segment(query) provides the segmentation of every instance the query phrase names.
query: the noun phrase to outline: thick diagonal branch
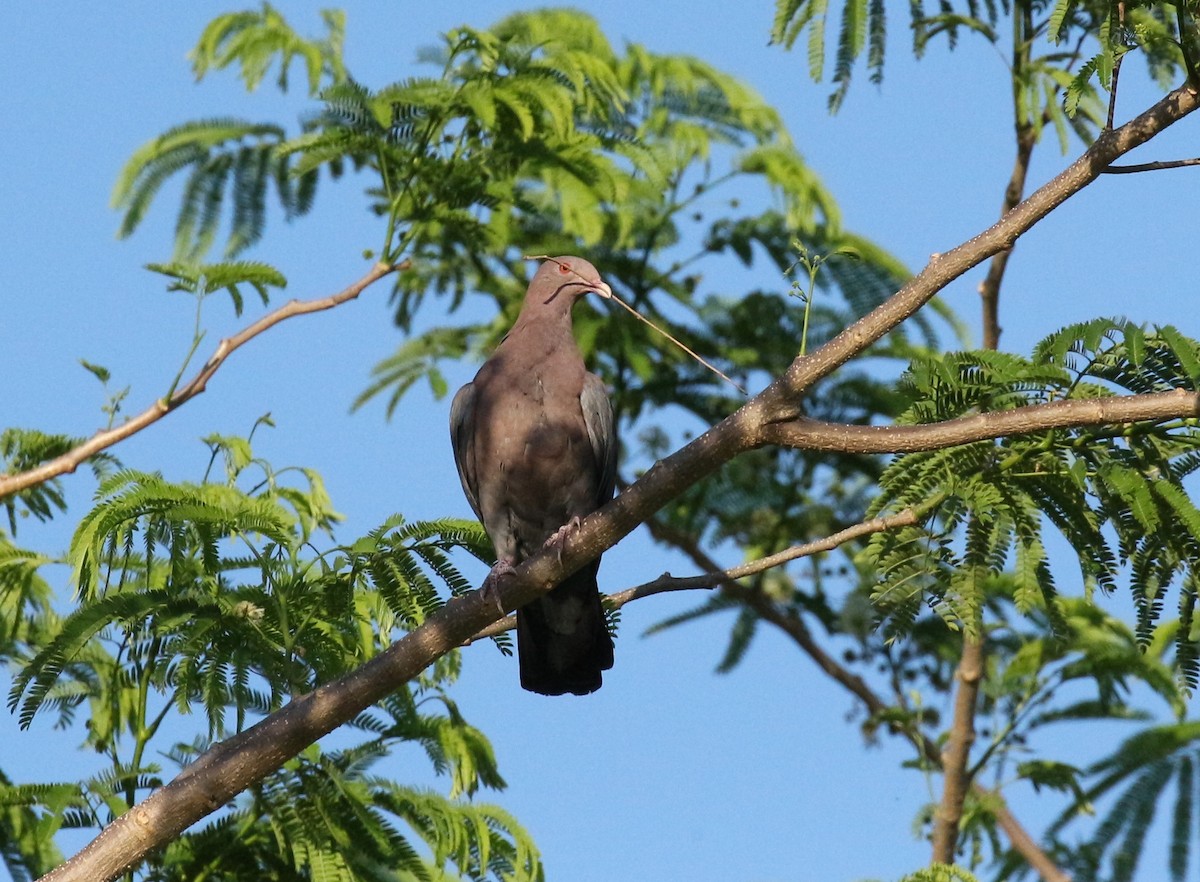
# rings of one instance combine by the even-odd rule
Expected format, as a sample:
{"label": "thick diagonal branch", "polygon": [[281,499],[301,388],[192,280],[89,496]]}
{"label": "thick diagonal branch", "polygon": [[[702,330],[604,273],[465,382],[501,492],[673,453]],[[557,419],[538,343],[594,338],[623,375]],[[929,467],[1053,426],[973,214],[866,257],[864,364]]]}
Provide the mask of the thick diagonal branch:
{"label": "thick diagonal branch", "polygon": [[778,408],[780,417],[795,407],[796,398],[819,380],[867,349],[920,308],[959,276],[1001,251],[1011,248],[1018,238],[1106,171],[1113,161],[1146,142],[1196,109],[1200,101],[1200,93],[1188,85],[1180,86],[1144,112],[1118,128],[1103,132],[1079,158],[987,229],[949,251],[933,255],[928,264],[892,297],[807,357],[798,359],[760,398],[764,404]]}
{"label": "thick diagonal branch", "polygon": [[[1109,163],[1195,110],[1200,101],[1196,92],[1187,87],[1176,89],[1144,113],[1118,129],[1103,134],[1082,157],[986,231],[946,253],[937,256],[896,295],[810,355],[796,360],[773,384],[726,419],[656,465],[617,499],[585,520],[561,558],[552,550],[542,552],[522,564],[500,592],[504,609],[515,609],[545,592],[631,532],[673,498],[739,454],[764,443],[771,424],[796,418],[804,390],[865,350],[916,311],[955,278],[1006,247],[1073,194],[1090,184]],[[491,598],[485,601],[477,594],[453,601],[363,667],[298,698],[252,728],[210,749],[177,777],[113,823],[76,856],[44,878],[55,881],[106,882],[140,862],[149,851],[165,843],[276,769],[300,750],[358,714],[499,617]]]}
{"label": "thick diagonal branch", "polygon": [[160,399],[144,411],[119,426],[100,431],[87,440],[63,454],[28,471],[12,475],[0,475],[0,499],[76,470],[86,460],[143,430],[206,390],[207,383],[233,352],[270,328],[289,318],[330,309],[356,298],[370,285],[398,269],[399,265],[376,264],[366,275],[340,292],[328,297],[305,301],[293,300],[276,310],[264,316],[233,336],[222,340],[207,361],[191,379],[167,399]]}

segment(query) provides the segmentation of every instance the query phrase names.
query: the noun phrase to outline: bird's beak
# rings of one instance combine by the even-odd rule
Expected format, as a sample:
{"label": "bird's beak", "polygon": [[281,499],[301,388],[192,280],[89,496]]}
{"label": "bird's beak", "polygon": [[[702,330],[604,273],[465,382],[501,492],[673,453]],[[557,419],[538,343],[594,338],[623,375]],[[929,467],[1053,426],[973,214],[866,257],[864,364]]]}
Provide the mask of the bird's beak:
{"label": "bird's beak", "polygon": [[590,289],[605,299],[612,299],[614,295],[609,285],[601,280],[598,279],[589,283]]}

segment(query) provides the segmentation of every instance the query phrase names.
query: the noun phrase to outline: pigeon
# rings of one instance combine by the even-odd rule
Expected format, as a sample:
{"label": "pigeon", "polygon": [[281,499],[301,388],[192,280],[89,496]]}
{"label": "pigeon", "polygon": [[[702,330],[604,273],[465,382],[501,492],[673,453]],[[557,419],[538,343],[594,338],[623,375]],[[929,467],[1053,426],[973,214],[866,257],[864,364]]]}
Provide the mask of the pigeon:
{"label": "pigeon", "polygon": [[[602,379],[587,371],[572,332],[571,306],[589,291],[611,298],[612,292],[589,261],[566,255],[545,260],[533,276],[516,322],[471,382],[458,391],[451,407],[450,428],[455,460],[465,495],[494,545],[498,560],[483,584],[483,591],[495,593],[498,581],[548,544],[561,550],[582,519],[612,499],[615,485],[617,443],[611,406]],[[602,686],[602,672],[613,666],[613,643],[606,626],[597,583],[599,557],[517,611],[517,636],[521,686],[543,695],[589,694]]]}

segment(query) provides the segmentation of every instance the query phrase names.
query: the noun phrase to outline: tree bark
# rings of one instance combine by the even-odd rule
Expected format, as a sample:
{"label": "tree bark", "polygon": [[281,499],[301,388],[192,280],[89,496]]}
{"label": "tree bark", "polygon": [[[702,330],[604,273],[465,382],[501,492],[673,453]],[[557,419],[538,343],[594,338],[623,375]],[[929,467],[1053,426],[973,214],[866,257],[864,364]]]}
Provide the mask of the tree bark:
{"label": "tree bark", "polygon": [[942,762],[944,776],[942,800],[935,812],[932,837],[933,847],[932,861],[936,863],[955,864],[959,831],[965,798],[973,783],[969,770],[970,751],[976,737],[974,723],[980,686],[983,678],[984,654],[984,638],[981,627],[977,625],[976,633],[964,631],[963,648],[955,676],[957,687],[954,702],[953,720]]}

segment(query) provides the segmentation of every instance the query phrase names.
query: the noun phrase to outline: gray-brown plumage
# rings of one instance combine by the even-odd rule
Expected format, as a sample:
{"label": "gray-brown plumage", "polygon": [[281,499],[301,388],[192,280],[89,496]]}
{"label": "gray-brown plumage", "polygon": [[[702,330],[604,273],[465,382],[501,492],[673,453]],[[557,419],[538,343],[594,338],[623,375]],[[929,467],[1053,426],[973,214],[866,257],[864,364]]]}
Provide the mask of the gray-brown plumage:
{"label": "gray-brown plumage", "polygon": [[[451,433],[456,463],[464,491],[495,547],[498,560],[485,582],[485,589],[549,542],[564,543],[577,522],[613,498],[617,448],[611,408],[601,378],[587,372],[572,332],[571,306],[589,290],[612,296],[592,265],[578,257],[559,257],[545,261],[533,277],[517,321],[472,381],[456,394],[451,411]],[[613,645],[605,625],[596,578],[599,558],[570,576],[548,593],[517,610],[517,633],[521,683],[525,689],[547,695],[591,693],[602,685],[601,672],[613,665]]]}

